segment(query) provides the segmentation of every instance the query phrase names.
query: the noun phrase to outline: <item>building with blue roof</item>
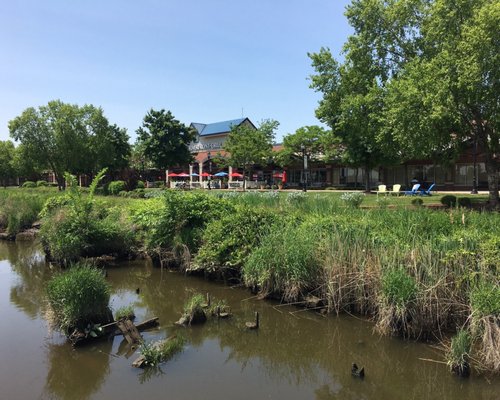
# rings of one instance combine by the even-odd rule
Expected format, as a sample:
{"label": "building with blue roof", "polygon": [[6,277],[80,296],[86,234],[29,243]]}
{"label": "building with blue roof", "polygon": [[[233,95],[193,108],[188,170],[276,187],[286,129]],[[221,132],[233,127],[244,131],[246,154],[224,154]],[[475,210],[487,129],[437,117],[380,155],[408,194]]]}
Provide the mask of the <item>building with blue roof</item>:
{"label": "building with blue roof", "polygon": [[218,122],[210,123],[191,123],[190,127],[196,130],[197,134],[196,140],[189,146],[192,153],[198,153],[206,151],[218,151],[223,149],[223,145],[232,128],[244,125],[247,125],[252,128],[256,129],[255,125],[246,117]]}

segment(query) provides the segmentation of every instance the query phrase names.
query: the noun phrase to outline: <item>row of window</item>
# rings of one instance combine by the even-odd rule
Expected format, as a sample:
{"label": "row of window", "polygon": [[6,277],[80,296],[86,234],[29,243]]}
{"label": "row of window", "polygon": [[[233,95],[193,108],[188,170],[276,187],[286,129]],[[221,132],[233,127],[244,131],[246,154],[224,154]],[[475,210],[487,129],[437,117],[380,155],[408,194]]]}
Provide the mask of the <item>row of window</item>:
{"label": "row of window", "polygon": [[[456,164],[449,167],[445,167],[433,165],[413,165],[392,167],[384,169],[374,169],[370,171],[370,182],[374,185],[381,183],[389,185],[398,184],[404,184],[415,179],[420,182],[435,183],[438,185],[443,185],[449,183],[459,186],[472,186],[474,173],[474,164]],[[318,183],[326,185],[355,185],[364,183],[364,169],[359,168],[339,167],[335,167],[330,170],[332,176],[328,180],[328,172],[327,168],[320,168],[309,171],[308,178],[308,183]],[[291,169],[287,171],[287,180],[291,185],[295,184],[299,185],[303,180],[303,171],[300,169]],[[476,163],[476,183],[486,185],[487,179],[486,167],[484,163]]]}

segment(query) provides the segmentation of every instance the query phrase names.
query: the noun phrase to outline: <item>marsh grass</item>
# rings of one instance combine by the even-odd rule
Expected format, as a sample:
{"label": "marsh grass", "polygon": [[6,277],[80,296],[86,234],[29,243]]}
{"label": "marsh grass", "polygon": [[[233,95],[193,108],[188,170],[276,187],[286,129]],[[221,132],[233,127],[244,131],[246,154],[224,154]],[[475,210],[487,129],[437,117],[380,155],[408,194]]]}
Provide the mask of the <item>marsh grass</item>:
{"label": "marsh grass", "polygon": [[101,270],[85,264],[80,264],[72,267],[66,271],[54,276],[49,282],[47,286],[47,293],[49,304],[54,313],[57,325],[62,331],[69,332],[70,329],[77,328],[83,331],[89,323],[107,322],[109,315],[109,309],[108,305],[110,296],[110,288]]}
{"label": "marsh grass", "polygon": [[59,195],[58,192],[52,189],[17,189],[0,190],[0,228],[5,228],[9,234],[15,235],[23,229],[31,227],[32,223],[38,219],[38,215],[47,199]]}
{"label": "marsh grass", "polygon": [[320,266],[317,253],[320,231],[313,221],[311,220],[297,225],[292,223],[285,226],[281,224],[275,225],[271,232],[250,255],[243,268],[243,278],[247,286],[258,288],[262,297],[274,296],[281,296],[285,301],[294,302],[300,299],[310,291],[315,289],[319,286]]}
{"label": "marsh grass", "polygon": [[471,311],[472,309],[471,322],[472,332],[479,338],[481,357],[483,361],[483,367],[491,371],[500,372],[500,286],[497,280],[490,281],[483,278],[471,291],[470,295]]}
{"label": "marsh grass", "polygon": [[452,337],[450,346],[446,354],[447,362],[448,365],[452,371],[461,376],[469,376],[470,367],[469,365],[471,348],[472,344],[472,339],[468,331],[464,329],[460,329],[455,336]]}
{"label": "marsh grass", "polygon": [[185,338],[181,335],[176,335],[167,339],[151,343],[152,342],[145,342],[141,344],[140,350],[141,354],[145,357],[145,362],[147,366],[156,366],[162,362],[165,362],[169,360],[176,354],[182,351],[186,342]]}
{"label": "marsh grass", "polygon": [[123,306],[119,308],[115,311],[115,320],[119,320],[123,318],[135,318],[135,313],[134,309],[132,305],[126,305],[128,306]]}

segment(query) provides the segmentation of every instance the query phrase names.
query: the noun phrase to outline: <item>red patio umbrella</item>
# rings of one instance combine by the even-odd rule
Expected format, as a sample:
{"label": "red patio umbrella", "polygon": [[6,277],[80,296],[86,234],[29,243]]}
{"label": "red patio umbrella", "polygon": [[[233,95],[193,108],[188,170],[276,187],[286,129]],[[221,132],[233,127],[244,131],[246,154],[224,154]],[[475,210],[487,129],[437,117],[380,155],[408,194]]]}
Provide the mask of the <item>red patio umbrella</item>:
{"label": "red patio umbrella", "polygon": [[174,173],[170,173],[169,172],[168,177],[176,177],[180,175],[175,173]]}
{"label": "red patio umbrella", "polygon": [[178,177],[189,177],[190,175],[184,172],[177,174]]}
{"label": "red patio umbrella", "polygon": [[243,175],[237,172],[234,172],[229,175],[232,177],[242,178],[243,176]]}
{"label": "red patio umbrella", "polygon": [[200,176],[204,177],[208,177],[212,176],[212,175],[206,172],[203,172]]}

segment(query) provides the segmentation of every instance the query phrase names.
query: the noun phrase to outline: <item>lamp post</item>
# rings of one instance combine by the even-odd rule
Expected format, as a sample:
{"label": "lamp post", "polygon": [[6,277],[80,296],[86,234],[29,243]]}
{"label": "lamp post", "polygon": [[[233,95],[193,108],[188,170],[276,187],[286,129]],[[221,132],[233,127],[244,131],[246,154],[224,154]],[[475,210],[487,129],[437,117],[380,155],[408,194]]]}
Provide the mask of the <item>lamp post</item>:
{"label": "lamp post", "polygon": [[308,171],[308,163],[306,149],[304,145],[301,145],[301,149],[303,158],[303,191],[306,192],[307,192]]}
{"label": "lamp post", "polygon": [[474,140],[474,144],[473,161],[473,179],[472,183],[473,187],[472,186],[471,194],[478,194],[476,177],[477,175],[477,139],[475,136]]}
{"label": "lamp post", "polygon": [[[212,171],[212,167],[211,154],[210,152],[207,153],[207,157],[209,164],[209,172],[211,176]],[[211,177],[210,175],[208,178],[208,189],[211,190]]]}

